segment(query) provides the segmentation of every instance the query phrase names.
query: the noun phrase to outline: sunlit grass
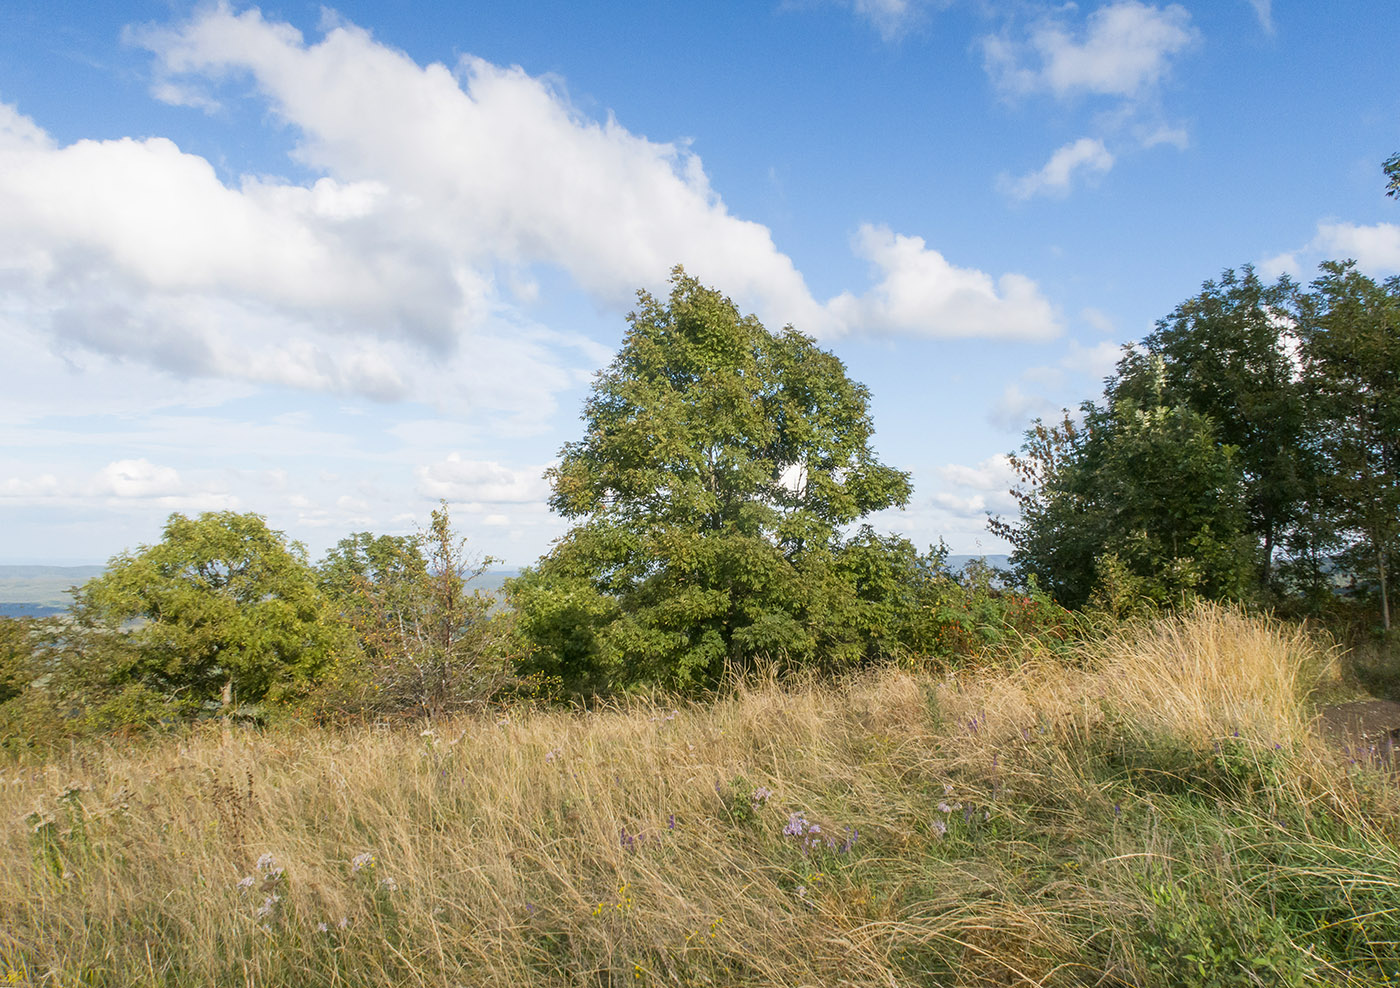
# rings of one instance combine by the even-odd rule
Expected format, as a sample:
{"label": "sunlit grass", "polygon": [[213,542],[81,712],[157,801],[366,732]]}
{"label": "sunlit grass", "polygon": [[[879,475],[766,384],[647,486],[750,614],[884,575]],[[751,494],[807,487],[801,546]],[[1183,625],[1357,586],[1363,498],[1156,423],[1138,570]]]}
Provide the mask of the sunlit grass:
{"label": "sunlit grass", "polygon": [[753,684],[706,705],[652,700],[587,712],[519,709],[388,730],[217,729],[151,743],[90,745],[44,763],[0,767],[0,983],[112,985],[1083,985],[1375,984],[1395,975],[1400,923],[1396,788],[1383,772],[1336,757],[1310,732],[1309,692],[1330,674],[1331,656],[1296,629],[1213,608],[1125,630],[1089,644],[1069,663],[1001,656],[995,668],[951,677],[881,668],[837,684]]}

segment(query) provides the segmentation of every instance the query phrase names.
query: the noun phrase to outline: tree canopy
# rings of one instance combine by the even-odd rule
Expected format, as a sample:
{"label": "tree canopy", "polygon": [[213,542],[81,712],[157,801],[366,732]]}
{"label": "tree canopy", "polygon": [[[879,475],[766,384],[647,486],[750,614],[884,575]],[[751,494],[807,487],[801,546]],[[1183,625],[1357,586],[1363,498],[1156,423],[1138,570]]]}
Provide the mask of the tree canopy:
{"label": "tree canopy", "polygon": [[193,519],[176,512],[166,521],[161,542],[113,557],[104,573],[79,588],[73,609],[81,625],[106,632],[90,658],[106,668],[86,671],[90,680],[98,671],[112,687],[137,686],[188,707],[217,703],[228,694],[237,702],[257,702],[271,693],[285,693],[311,681],[345,640],[344,627],[333,620],[302,547],[269,527],[260,515],[229,512],[207,512]]}
{"label": "tree canopy", "polygon": [[849,657],[860,651],[849,616],[862,605],[856,577],[842,568],[850,544],[842,530],[871,512],[906,503],[911,491],[908,475],[879,462],[873,450],[868,390],[848,378],[842,362],[790,327],[777,334],[677,268],[665,301],[641,291],[621,351],[595,381],[583,410],[584,437],[563,447],[559,464],[547,473],[553,489],[550,506],[575,524],[538,567],[513,583],[512,593],[534,651],[533,666],[584,687],[641,681],[693,684],[714,681],[725,665],[763,655],[802,660],[819,653]]}
{"label": "tree canopy", "polygon": [[[1390,625],[1390,562],[1400,541],[1400,278],[1378,283],[1358,272],[1352,262],[1327,262],[1306,291],[1284,279],[1268,287],[1248,267],[1207,282],[1125,355],[1106,387],[1104,404],[1085,403],[1081,418],[1050,427],[1038,421],[1013,459],[1020,472],[1020,519],[992,524],[1014,544],[1013,562],[1023,577],[1035,574],[1064,604],[1080,605],[1111,582],[1133,581],[1136,592],[1158,599],[1186,590],[1213,596],[1326,606],[1335,599],[1336,574],[1345,573],[1361,598],[1374,592],[1383,626]],[[1252,557],[1252,574],[1234,564]]]}

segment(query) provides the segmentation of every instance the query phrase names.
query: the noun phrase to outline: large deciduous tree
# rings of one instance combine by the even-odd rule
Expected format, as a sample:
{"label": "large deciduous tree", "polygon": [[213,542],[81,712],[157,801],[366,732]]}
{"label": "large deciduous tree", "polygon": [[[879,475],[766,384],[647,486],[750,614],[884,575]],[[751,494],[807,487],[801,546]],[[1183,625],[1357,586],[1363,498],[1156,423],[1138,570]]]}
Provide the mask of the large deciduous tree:
{"label": "large deciduous tree", "polygon": [[1393,278],[1381,284],[1355,270],[1353,262],[1325,262],[1311,292],[1303,297],[1300,309],[1300,331],[1318,439],[1325,460],[1329,505],[1339,527],[1360,537],[1350,568],[1374,574],[1384,628],[1390,628],[1390,570],[1400,536],[1400,279]]}
{"label": "large deciduous tree", "polygon": [[[864,653],[857,615],[872,604],[846,559],[850,545],[841,530],[871,512],[908,501],[909,476],[879,462],[871,448],[872,426],[867,388],[849,379],[840,360],[791,327],[777,334],[677,268],[666,300],[641,292],[622,347],[611,365],[599,374],[584,407],[584,437],[563,447],[559,464],[549,471],[552,508],[575,524],[541,563],[514,583],[512,591],[537,671],[561,675],[576,689],[600,689],[642,681],[682,685],[713,683],[727,665],[766,655],[774,659],[846,661]],[[869,533],[857,537],[865,557],[873,544]]]}
{"label": "large deciduous tree", "polygon": [[1139,403],[1179,404],[1212,420],[1218,441],[1235,448],[1235,461],[1243,474],[1250,529],[1255,536],[1259,579],[1265,584],[1271,577],[1276,549],[1286,543],[1297,552],[1310,535],[1307,495],[1317,474],[1317,464],[1305,439],[1307,427],[1304,386],[1299,371],[1293,311],[1294,287],[1286,278],[1266,286],[1248,265],[1239,273],[1227,269],[1217,281],[1207,281],[1198,294],[1180,304],[1137,346],[1126,353],[1108,387],[1110,399],[1132,398]]}

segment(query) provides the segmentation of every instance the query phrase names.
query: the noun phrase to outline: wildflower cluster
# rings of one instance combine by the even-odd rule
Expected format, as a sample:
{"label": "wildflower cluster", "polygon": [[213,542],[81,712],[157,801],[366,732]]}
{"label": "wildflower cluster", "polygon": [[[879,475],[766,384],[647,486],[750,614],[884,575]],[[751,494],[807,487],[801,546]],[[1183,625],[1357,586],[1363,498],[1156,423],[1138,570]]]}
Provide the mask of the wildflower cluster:
{"label": "wildflower cluster", "polygon": [[838,841],[835,836],[824,832],[820,824],[808,820],[802,810],[790,814],[781,834],[795,840],[805,857],[814,851],[822,848],[833,853],[844,855],[850,852],[859,836],[858,829],[846,826],[844,839]]}
{"label": "wildflower cluster", "polygon": [[599,901],[592,911],[593,916],[600,917],[610,910],[620,913],[628,913],[632,910],[634,902],[630,892],[630,885],[625,881],[618,887],[615,900],[611,903],[604,901]]}
{"label": "wildflower cluster", "polygon": [[[374,875],[378,864],[377,859],[372,852],[365,852],[352,858],[350,863],[352,876],[357,875],[363,875],[368,876],[372,885]],[[390,876],[385,876],[379,880],[378,887],[389,892],[396,891],[398,887],[396,880]]]}
{"label": "wildflower cluster", "polygon": [[255,913],[256,918],[263,920],[265,925],[275,920],[280,913],[282,898],[281,890],[284,874],[283,869],[277,866],[274,856],[269,853],[263,853],[256,862],[254,872],[241,878],[237,884],[240,894],[245,895],[254,890],[265,895],[264,900]]}
{"label": "wildflower cluster", "polygon": [[957,801],[949,802],[953,797],[954,790],[952,784],[945,784],[944,789],[945,798],[936,804],[936,809],[941,816],[934,818],[930,823],[930,829],[935,836],[941,838],[949,833],[949,821],[956,819],[956,815],[960,815],[964,824],[969,825],[978,820],[985,822],[991,819],[990,810],[982,810],[980,816],[976,807]]}

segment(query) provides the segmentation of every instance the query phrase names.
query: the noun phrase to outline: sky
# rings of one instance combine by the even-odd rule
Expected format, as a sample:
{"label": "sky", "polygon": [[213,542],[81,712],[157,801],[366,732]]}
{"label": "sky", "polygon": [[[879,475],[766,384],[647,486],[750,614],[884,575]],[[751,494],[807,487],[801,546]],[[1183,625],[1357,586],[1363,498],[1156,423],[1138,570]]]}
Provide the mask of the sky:
{"label": "sky", "polygon": [[172,0],[98,4],[5,0],[0,22],[0,563],[88,564],[157,540],[171,512],[256,511],[317,557],[351,531],[414,532],[443,498],[473,551],[511,567],[531,564],[566,528],[548,509],[544,471],[581,431],[579,413],[593,376],[617,351],[638,289],[661,294],[676,263],[776,329],[789,324],[814,337],[871,390],[877,454],[913,476],[912,502],[871,519],[877,527],[963,554],[1007,551],[986,529],[987,512],[1014,516],[1007,459],[1034,418],[1097,396],[1121,349],[1227,267],[1310,281],[1321,259],[1350,257],[1376,278],[1400,273],[1400,204],[1385,197],[1381,161],[1400,148],[1400,23],[1390,2],[1041,3],[1016,0],[760,0],[731,4],[555,2],[189,4]]}

